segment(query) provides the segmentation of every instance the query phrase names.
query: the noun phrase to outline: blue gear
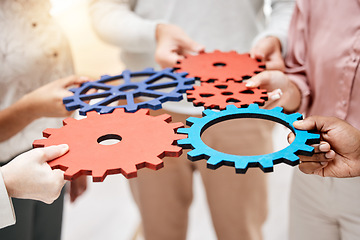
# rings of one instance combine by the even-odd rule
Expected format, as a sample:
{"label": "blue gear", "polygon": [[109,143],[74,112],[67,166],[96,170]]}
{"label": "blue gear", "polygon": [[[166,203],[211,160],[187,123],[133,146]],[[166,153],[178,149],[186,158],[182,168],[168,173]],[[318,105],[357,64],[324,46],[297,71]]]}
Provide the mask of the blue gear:
{"label": "blue gear", "polygon": [[[156,71],[151,68],[146,68],[144,71],[132,72],[128,70],[123,71],[121,75],[113,76],[102,76],[100,80],[84,83],[81,87],[70,89],[70,91],[74,93],[74,95],[63,99],[66,109],[70,111],[80,108],[80,114],[85,116],[87,112],[94,110],[101,113],[110,113],[116,108],[123,108],[128,112],[134,112],[141,108],[149,108],[155,110],[163,108],[161,104],[167,101],[179,101],[183,99],[182,93],[186,93],[186,90],[193,89],[192,85],[196,79],[192,78],[186,78],[187,73],[173,73],[173,69],[169,68],[160,71]],[[121,99],[126,99],[127,103],[126,105],[114,106],[107,106],[108,104]],[[135,98],[141,96],[155,98],[147,101],[137,103],[133,102]],[[110,85],[106,83],[118,79],[123,79],[125,83],[118,85]],[[93,99],[97,99],[100,98],[104,98],[97,103],[90,105],[84,102]],[[148,77],[140,82],[131,82],[132,77],[144,77]],[[90,94],[85,94],[91,89],[100,89],[105,91]],[[170,88],[171,87],[176,87],[170,92],[161,92],[162,89]],[[168,80],[165,82],[155,83],[162,78]]]}
{"label": "blue gear", "polygon": [[[194,149],[188,153],[188,158],[193,161],[203,159],[207,159],[207,168],[216,169],[222,165],[235,166],[236,173],[245,173],[249,167],[259,167],[265,172],[269,172],[273,171],[273,165],[279,163],[284,162],[292,166],[299,164],[299,157],[296,155],[302,155],[311,156],[315,149],[307,144],[312,144],[319,143],[321,137],[317,134],[311,133],[307,131],[299,130],[293,127],[293,122],[302,119],[301,113],[287,114],[283,113],[283,108],[277,107],[270,110],[259,108],[257,104],[252,104],[245,108],[238,108],[233,105],[226,106],[226,110],[216,112],[208,109],[203,112],[204,117],[200,118],[191,117],[187,119],[187,124],[191,128],[178,128],[177,133],[187,134],[189,138],[178,140],[178,145],[184,148],[189,148]],[[209,147],[202,141],[201,136],[206,129],[215,124],[223,121],[238,118],[259,118],[277,122],[289,128],[296,136],[294,141],[287,147],[279,151],[265,155],[249,156],[241,156],[228,154],[217,151]]]}

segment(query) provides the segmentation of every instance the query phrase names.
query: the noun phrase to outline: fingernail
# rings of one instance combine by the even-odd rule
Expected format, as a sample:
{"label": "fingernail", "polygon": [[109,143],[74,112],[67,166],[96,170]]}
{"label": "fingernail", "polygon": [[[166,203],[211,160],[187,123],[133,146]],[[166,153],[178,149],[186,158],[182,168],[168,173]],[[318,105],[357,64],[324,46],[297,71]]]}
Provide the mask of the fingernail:
{"label": "fingernail", "polygon": [[251,81],[247,81],[245,86],[248,87],[253,87],[255,85],[254,82]]}
{"label": "fingernail", "polygon": [[272,101],[273,100],[277,100],[281,98],[281,96],[278,92],[277,94],[275,94],[270,97]]}
{"label": "fingernail", "polygon": [[63,149],[64,150],[68,150],[69,148],[70,147],[66,144],[57,145]]}
{"label": "fingernail", "polygon": [[320,162],[320,165],[324,166],[328,164],[328,162]]}

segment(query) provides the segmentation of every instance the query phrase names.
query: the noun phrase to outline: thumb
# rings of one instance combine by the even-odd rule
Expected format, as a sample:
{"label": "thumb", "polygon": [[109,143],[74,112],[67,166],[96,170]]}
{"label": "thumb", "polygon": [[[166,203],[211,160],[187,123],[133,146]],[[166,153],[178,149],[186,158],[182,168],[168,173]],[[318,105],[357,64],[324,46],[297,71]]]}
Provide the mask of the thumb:
{"label": "thumb", "polygon": [[303,120],[297,121],[296,121],[293,123],[294,127],[300,130],[315,130],[320,131],[320,130],[324,131],[324,129],[326,122],[324,118],[319,116],[311,116]]}
{"label": "thumb", "polygon": [[70,147],[66,144],[63,144],[59,145],[51,146],[43,148],[38,148],[34,150],[38,150],[43,151],[39,160],[41,163],[49,161],[61,156],[68,152],[69,148]]}

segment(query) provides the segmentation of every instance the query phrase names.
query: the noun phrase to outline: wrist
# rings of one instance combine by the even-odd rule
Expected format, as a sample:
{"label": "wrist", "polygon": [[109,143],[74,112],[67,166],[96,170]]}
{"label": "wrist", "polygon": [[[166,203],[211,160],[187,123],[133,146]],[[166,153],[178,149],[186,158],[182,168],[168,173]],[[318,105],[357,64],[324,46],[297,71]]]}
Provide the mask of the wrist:
{"label": "wrist", "polygon": [[33,100],[31,96],[31,93],[24,95],[19,101],[15,103],[15,107],[17,112],[23,115],[22,117],[27,119],[26,120],[29,122],[31,122],[37,119],[42,117],[43,115],[40,110],[41,108],[41,106],[37,106],[37,105]]}

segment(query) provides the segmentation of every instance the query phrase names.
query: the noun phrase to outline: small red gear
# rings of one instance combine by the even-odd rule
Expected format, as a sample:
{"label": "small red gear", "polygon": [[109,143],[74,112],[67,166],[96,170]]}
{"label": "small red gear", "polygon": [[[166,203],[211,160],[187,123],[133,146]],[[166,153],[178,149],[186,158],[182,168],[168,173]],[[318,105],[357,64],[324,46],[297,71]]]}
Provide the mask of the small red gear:
{"label": "small red gear", "polygon": [[197,55],[188,55],[183,59],[178,62],[174,67],[177,72],[187,72],[189,77],[194,77],[199,79],[204,82],[214,82],[215,80],[225,82],[230,79],[237,81],[241,81],[249,78],[265,69],[265,63],[259,62],[255,59],[251,58],[248,53],[244,54],[240,54],[235,51],[226,52],[222,52],[218,50],[213,51],[215,52],[206,53],[204,52]]}
{"label": "small red gear", "polygon": [[[69,153],[49,162],[49,165],[54,169],[60,169],[66,172],[64,175],[66,180],[73,180],[81,175],[92,175],[94,183],[103,181],[108,174],[114,174],[121,173],[127,178],[137,177],[137,170],[146,167],[155,170],[162,168],[163,164],[162,158],[166,156],[177,157],[182,154],[182,148],[176,146],[176,141],[183,138],[183,135],[176,134],[176,129],[184,126],[181,122],[169,123],[171,120],[171,116],[166,114],[154,117],[149,115],[149,110],[141,109],[134,113],[127,113],[122,109],[115,109],[113,113],[101,115],[93,111],[87,113],[87,118],[76,120],[72,118],[68,118],[63,121],[64,126],[58,129],[47,129],[42,132],[47,139],[34,140],[33,147],[43,147],[61,144],[69,144]],[[121,141],[111,145],[102,145],[102,140],[116,139]]]}
{"label": "small red gear", "polygon": [[265,101],[268,99],[267,94],[265,89],[253,88],[247,88],[245,82],[236,82],[232,80],[227,82],[201,83],[201,86],[194,86],[194,90],[187,90],[187,97],[188,101],[193,101],[194,106],[203,106],[206,108],[223,110],[228,105],[234,105],[237,107],[246,107],[252,103],[256,103],[261,106],[264,105]]}

